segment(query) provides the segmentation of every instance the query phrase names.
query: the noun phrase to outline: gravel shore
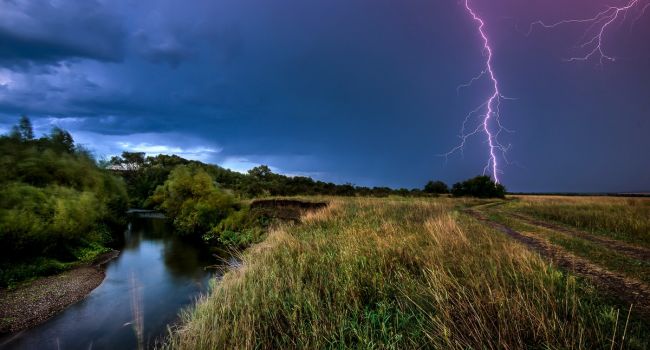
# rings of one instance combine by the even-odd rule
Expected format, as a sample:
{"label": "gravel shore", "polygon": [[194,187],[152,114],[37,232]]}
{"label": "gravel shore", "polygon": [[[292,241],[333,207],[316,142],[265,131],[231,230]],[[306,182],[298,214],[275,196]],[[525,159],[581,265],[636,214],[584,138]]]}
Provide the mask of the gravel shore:
{"label": "gravel shore", "polygon": [[99,257],[93,264],[76,268],[56,275],[40,278],[22,285],[12,290],[0,289],[0,334],[14,333],[24,329],[30,328],[42,323],[71,305],[83,299],[94,289],[101,284],[105,276],[105,264],[119,255],[119,251],[112,251]]}

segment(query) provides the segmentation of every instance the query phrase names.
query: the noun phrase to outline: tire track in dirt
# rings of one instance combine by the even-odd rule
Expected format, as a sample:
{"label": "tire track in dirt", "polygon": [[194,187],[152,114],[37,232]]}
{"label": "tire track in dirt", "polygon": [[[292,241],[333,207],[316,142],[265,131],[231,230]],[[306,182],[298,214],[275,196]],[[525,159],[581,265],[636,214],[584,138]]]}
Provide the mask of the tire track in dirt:
{"label": "tire track in dirt", "polygon": [[538,253],[543,257],[551,261],[559,267],[587,278],[600,290],[606,294],[614,297],[627,304],[633,305],[633,311],[646,319],[650,319],[650,287],[641,282],[607,270],[584,259],[576,256],[542,239],[522,234],[502,224],[492,221],[476,210],[466,209],[464,212],[475,218],[504,233]]}
{"label": "tire track in dirt", "polygon": [[528,224],[560,232],[596,243],[623,254],[644,261],[650,261],[650,249],[631,245],[623,242],[594,235],[587,232],[567,228],[551,223],[543,222],[527,216],[515,213],[502,212],[505,214],[523,221]]}

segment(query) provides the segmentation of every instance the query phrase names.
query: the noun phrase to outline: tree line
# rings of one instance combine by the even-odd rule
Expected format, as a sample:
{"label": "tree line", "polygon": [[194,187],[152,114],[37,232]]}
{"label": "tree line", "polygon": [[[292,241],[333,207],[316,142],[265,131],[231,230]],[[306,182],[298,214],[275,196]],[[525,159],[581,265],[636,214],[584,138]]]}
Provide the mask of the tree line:
{"label": "tree line", "polygon": [[505,196],[505,189],[501,184],[496,184],[487,176],[479,176],[456,184],[450,189],[443,181],[429,181],[422,189],[416,188],[411,189],[401,188],[355,186],[349,183],[337,184],[317,180],[302,176],[288,176],[275,173],[265,164],[252,168],[245,174],[226,169],[219,166],[186,159],[175,155],[166,155],[148,156],[139,152],[123,152],[121,156],[113,156],[104,166],[124,178],[129,192],[131,207],[151,208],[153,204],[149,199],[154,193],[157,187],[163,184],[174,168],[181,165],[200,168],[208,174],[219,188],[231,191],[237,198],[252,198],[270,196],[322,195],[327,196],[362,196],[385,197],[393,195],[411,197],[420,197],[450,194],[454,196],[501,197]]}
{"label": "tree line", "polygon": [[153,194],[158,186],[162,185],[174,168],[181,166],[188,166],[200,168],[210,176],[219,188],[230,191],[238,198],[252,198],[270,196],[323,195],[332,196],[365,196],[384,197],[392,195],[407,196],[428,196],[446,193],[449,191],[431,191],[425,187],[424,189],[394,189],[387,187],[372,187],[356,186],[352,184],[337,184],[316,180],[309,177],[299,176],[288,176],[275,173],[266,165],[262,165],[252,168],[245,174],[226,169],[216,165],[185,159],[175,155],[167,155],[147,156],[143,153],[123,152],[121,156],[113,156],[104,166],[124,178],[130,195],[130,204],[134,207],[152,207],[152,202],[148,200]]}

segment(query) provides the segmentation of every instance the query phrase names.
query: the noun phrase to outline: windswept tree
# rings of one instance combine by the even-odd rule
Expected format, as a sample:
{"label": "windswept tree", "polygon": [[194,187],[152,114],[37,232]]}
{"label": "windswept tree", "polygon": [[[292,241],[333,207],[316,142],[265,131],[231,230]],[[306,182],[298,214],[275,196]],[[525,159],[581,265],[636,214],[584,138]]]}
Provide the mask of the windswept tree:
{"label": "windswept tree", "polygon": [[18,126],[23,140],[30,140],[34,139],[34,135],[33,128],[32,124],[30,120],[27,116],[23,115],[20,120]]}
{"label": "windswept tree", "polygon": [[68,153],[73,153],[75,150],[75,145],[74,140],[70,133],[58,127],[54,127],[51,132],[49,138],[53,146],[59,150],[64,151]]}
{"label": "windswept tree", "polygon": [[32,124],[30,120],[27,116],[23,115],[20,119],[18,124],[13,127],[9,136],[9,137],[20,140],[25,141],[29,141],[34,139],[34,135],[33,128]]}

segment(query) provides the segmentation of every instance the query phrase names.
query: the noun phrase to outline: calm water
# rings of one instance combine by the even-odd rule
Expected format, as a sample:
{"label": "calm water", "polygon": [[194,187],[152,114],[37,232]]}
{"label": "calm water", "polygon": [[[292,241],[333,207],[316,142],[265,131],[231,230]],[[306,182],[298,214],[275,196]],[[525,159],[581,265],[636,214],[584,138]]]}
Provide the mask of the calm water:
{"label": "calm water", "polygon": [[[219,262],[203,246],[178,239],[172,235],[171,229],[164,220],[152,219],[135,219],[125,234],[125,243],[118,258],[108,264],[104,281],[84,299],[43,324],[14,336],[12,340],[4,339],[0,340],[3,349],[130,349],[138,347],[137,324],[141,324],[142,343],[146,347],[152,347],[157,339],[166,333],[167,325],[176,321],[180,309],[194,302],[199,294],[206,291],[210,279],[215,277],[214,270],[204,268]],[[133,321],[141,318],[141,322]]]}

